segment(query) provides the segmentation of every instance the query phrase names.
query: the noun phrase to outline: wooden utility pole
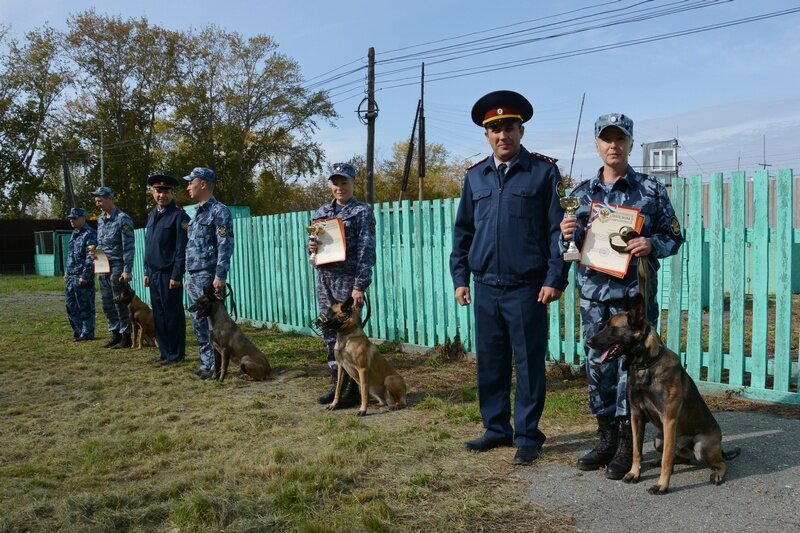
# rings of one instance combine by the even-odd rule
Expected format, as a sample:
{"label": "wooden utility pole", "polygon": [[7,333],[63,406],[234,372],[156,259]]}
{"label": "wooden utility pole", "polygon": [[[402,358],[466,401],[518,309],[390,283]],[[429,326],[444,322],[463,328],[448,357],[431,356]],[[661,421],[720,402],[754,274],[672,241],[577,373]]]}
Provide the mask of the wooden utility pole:
{"label": "wooden utility pole", "polygon": [[368,131],[367,142],[366,165],[366,203],[373,204],[375,199],[374,188],[374,147],[376,111],[375,100],[375,56],[374,47],[370,47],[368,53],[368,96],[367,125]]}
{"label": "wooden utility pole", "polygon": [[426,169],[425,165],[426,153],[425,125],[424,108],[424,63],[422,63],[421,70],[421,88],[418,113],[419,129],[418,168],[419,184],[418,198],[420,202],[424,200],[423,189],[423,185]]}
{"label": "wooden utility pole", "polygon": [[71,207],[77,207],[74,191],[71,180],[67,158],[67,150],[64,148],[62,148],[61,154],[63,173],[64,180],[65,186],[65,191],[70,208]]}
{"label": "wooden utility pole", "polygon": [[584,91],[579,113],[578,126],[577,126],[573,150],[569,173],[569,180],[570,182],[569,187],[572,187],[575,182],[572,175],[573,171],[573,167],[576,150],[580,127],[582,116],[582,112],[584,107],[585,97],[585,93]]}

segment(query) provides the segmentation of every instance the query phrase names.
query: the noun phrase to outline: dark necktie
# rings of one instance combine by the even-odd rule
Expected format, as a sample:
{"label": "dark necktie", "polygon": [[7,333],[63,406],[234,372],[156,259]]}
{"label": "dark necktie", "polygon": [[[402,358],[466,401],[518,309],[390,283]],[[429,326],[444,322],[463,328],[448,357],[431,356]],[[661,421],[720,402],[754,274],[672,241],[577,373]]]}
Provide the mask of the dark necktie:
{"label": "dark necktie", "polygon": [[507,166],[505,163],[501,163],[498,167],[498,171],[500,182],[500,186],[502,187],[504,183],[506,172]]}

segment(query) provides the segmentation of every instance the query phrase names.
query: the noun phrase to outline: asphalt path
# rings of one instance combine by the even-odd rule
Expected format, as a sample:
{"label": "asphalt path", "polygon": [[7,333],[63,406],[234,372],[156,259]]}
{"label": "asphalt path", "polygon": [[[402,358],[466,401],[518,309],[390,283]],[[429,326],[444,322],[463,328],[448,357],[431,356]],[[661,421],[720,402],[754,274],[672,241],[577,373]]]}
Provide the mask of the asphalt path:
{"label": "asphalt path", "polygon": [[[653,448],[653,425],[647,425],[642,475],[638,485],[605,479],[604,471],[582,472],[571,466],[556,464],[531,465],[514,473],[532,482],[524,496],[525,500],[575,517],[577,527],[583,532],[735,532],[750,531],[783,533],[800,531],[800,420],[757,412],[741,411],[727,411],[714,413],[723,431],[723,450],[740,447],[741,455],[729,461],[724,484],[716,486],[709,483],[710,469],[704,464],[677,465],[671,478],[669,492],[664,495],[651,495],[646,490],[657,481],[660,472],[648,463],[659,455]],[[591,449],[593,443],[567,435],[548,440],[543,451],[551,447],[577,450],[576,458]]]}

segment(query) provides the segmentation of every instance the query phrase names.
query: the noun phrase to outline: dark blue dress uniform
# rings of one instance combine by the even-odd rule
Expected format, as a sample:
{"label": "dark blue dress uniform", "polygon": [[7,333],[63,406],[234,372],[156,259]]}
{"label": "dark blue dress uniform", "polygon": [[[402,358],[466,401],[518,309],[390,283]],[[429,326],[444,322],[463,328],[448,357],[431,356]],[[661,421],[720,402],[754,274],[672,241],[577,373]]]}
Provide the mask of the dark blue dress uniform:
{"label": "dark blue dress uniform", "polygon": [[[518,447],[541,447],[546,437],[537,426],[543,410],[546,386],[545,363],[548,326],[546,305],[537,302],[541,286],[564,290],[567,272],[559,249],[560,227],[564,212],[560,206],[561,177],[555,161],[520,147],[520,151],[509,163],[504,176],[499,173],[492,156],[469,168],[466,175],[454,227],[453,247],[450,264],[454,288],[469,286],[470,276],[475,278],[474,292],[478,389],[481,413],[486,430],[485,437],[493,441],[513,442]],[[517,382],[512,429],[510,397],[513,356]]]}
{"label": "dark blue dress uniform", "polygon": [[[183,286],[170,289],[170,279],[182,283],[185,267],[185,254],[189,221],[189,216],[173,202],[161,211],[157,207],[151,211],[148,217],[146,228],[145,261],[145,274],[149,279],[149,287],[156,331],[161,359],[167,361],[178,361],[185,357],[186,326],[183,305]],[[150,185],[161,183],[152,177],[148,181]],[[173,178],[173,186],[178,182]]]}
{"label": "dark blue dress uniform", "polygon": [[[684,240],[672,205],[665,187],[656,177],[636,172],[629,165],[626,174],[607,189],[602,180],[602,169],[592,178],[578,185],[570,194],[580,199],[580,205],[575,214],[579,225],[574,237],[577,247],[582,246],[591,217],[590,208],[592,201],[639,208],[645,220],[639,235],[649,238],[653,248],[648,260],[650,269],[647,307],[648,319],[655,327],[659,314],[657,299],[657,272],[659,265],[655,259],[667,257],[675,254]],[[589,268],[578,266],[577,281],[580,291],[580,303],[584,341],[592,338],[605,324],[610,317],[623,310],[625,296],[631,296],[639,291],[639,282],[637,272],[639,258],[632,257],[625,277],[621,279]],[[591,414],[600,417],[625,417],[629,414],[627,402],[627,373],[622,367],[623,357],[601,365],[600,360],[602,353],[592,349],[586,344],[585,349],[589,382],[589,402]]]}
{"label": "dark blue dress uniform", "polygon": [[[96,231],[84,222],[83,228],[74,230],[69,240],[65,277],[65,307],[75,340],[89,340],[94,338],[95,328],[95,292],[93,262],[88,253],[88,246],[97,244],[97,238]],[[86,213],[84,209],[72,208],[69,218],[85,217]],[[82,286],[79,282],[82,280],[86,281]]]}

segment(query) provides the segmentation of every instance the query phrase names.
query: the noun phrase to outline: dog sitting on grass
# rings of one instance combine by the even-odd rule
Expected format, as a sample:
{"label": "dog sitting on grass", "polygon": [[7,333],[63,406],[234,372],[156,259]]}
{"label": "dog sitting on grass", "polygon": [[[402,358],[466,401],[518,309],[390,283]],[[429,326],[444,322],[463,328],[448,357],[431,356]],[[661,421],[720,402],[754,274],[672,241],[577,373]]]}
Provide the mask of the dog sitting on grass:
{"label": "dog sitting on grass", "polygon": [[153,313],[149,306],[137,296],[134,290],[126,283],[118,296],[113,299],[114,303],[121,303],[128,306],[130,314],[130,318],[132,330],[133,349],[142,349],[143,345],[152,346],[158,346],[155,330]]}
{"label": "dog sitting on grass", "polygon": [[214,353],[215,360],[214,369],[210,379],[222,382],[226,375],[229,363],[238,364],[243,374],[242,379],[253,381],[262,381],[272,376],[272,370],[263,352],[250,341],[232,319],[225,308],[223,300],[217,296],[214,286],[209,286],[204,293],[189,309],[199,319],[205,317],[209,318],[210,332],[210,338]]}

